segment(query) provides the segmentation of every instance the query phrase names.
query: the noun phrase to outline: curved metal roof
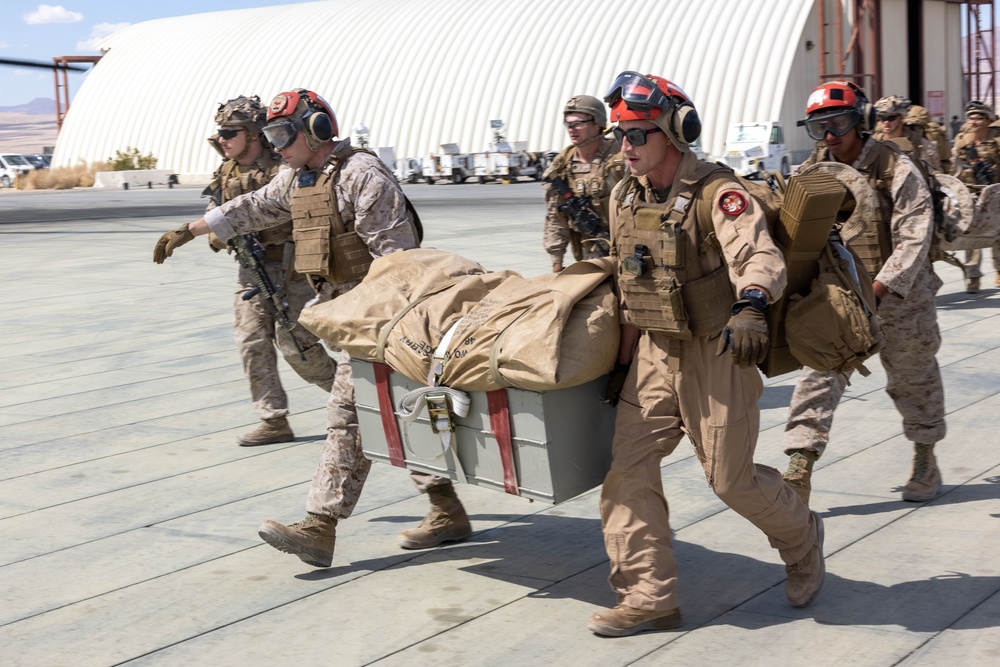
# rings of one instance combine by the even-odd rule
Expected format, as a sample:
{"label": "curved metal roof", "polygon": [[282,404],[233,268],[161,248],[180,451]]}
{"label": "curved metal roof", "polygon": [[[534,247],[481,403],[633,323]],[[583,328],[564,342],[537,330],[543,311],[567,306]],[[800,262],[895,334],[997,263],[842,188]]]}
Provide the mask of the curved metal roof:
{"label": "curved metal roof", "polygon": [[[463,151],[485,150],[491,140],[490,119],[503,119],[508,141],[526,141],[530,150],[557,150],[568,142],[560,118],[562,106],[571,95],[586,93],[601,96],[619,71],[631,69],[660,74],[684,87],[703,117],[705,151],[720,152],[729,122],[779,119],[791,71],[807,71],[804,30],[816,23],[811,0],[621,0],[611,5],[599,0],[511,0],[501,3],[456,0],[328,0],[301,4],[190,15],[135,24],[112,35],[101,46],[110,49],[77,92],[58,139],[54,158],[57,165],[100,160],[130,146],[159,157],[158,167],[191,174],[211,173],[219,158],[204,139],[214,132],[213,116],[218,103],[241,94],[258,94],[265,103],[277,92],[300,86],[315,90],[330,102],[337,114],[343,137],[362,121],[371,129],[371,146],[393,146],[397,157],[418,156],[437,151],[441,143],[458,143]],[[797,108],[817,79],[813,75],[796,96]]]}

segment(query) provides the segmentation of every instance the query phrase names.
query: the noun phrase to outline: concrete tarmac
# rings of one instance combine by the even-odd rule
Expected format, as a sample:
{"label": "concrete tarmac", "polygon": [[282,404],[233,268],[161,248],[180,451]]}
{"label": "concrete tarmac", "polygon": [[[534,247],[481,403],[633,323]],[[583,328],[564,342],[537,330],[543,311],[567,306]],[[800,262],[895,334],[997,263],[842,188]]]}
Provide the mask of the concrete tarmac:
{"label": "concrete tarmac", "polygon": [[[945,484],[943,496],[925,504],[900,501],[912,454],[875,359],[870,378],[855,377],[837,413],[831,444],[814,477],[813,506],[826,521],[827,575],[824,590],[812,607],[796,610],[784,600],[784,567],[761,533],[714,497],[691,448],[683,444],[662,466],[671,511],[685,625],[677,630],[618,639],[598,638],[585,629],[591,611],[614,605],[598,515],[598,488],[554,507],[474,486],[458,486],[476,532],[464,543],[418,553],[397,548],[395,534],[418,523],[428,507],[401,469],[374,464],[358,509],[340,525],[333,567],[316,570],[262,543],[255,533],[262,520],[298,521],[325,433],[325,395],[282,365],[297,441],[259,448],[237,448],[234,438],[257,424],[231,332],[235,265],[198,238],[159,267],[150,260],[158,235],[200,214],[199,188],[174,189],[0,193],[0,264],[3,276],[0,368],[0,664],[29,667],[136,665],[601,665],[996,665],[1000,659],[1000,372],[1000,295],[988,271],[981,294],[965,295],[959,270],[938,263],[945,285],[937,298],[949,432],[937,449]],[[539,184],[405,186],[425,222],[425,245],[456,251],[493,269],[513,269],[529,277],[550,270],[541,242],[543,207]],[[766,380],[757,461],[783,469],[782,432],[795,376]]]}

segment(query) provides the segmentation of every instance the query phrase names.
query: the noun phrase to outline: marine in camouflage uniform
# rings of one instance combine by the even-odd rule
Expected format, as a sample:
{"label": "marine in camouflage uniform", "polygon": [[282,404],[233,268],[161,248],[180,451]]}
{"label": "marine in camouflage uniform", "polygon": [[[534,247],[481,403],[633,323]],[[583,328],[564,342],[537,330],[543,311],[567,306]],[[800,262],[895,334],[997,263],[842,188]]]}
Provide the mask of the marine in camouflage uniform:
{"label": "marine in camouflage uniform", "polygon": [[[561,177],[575,195],[589,200],[594,210],[601,218],[601,229],[607,236],[609,215],[609,197],[612,189],[624,174],[624,162],[617,142],[605,137],[607,122],[607,113],[604,103],[592,96],[580,95],[570,99],[564,107],[564,123],[572,143],[558,154],[542,178]],[[571,217],[558,209],[564,200],[551,183],[546,182],[544,186],[546,213],[543,234],[543,243],[555,272],[562,271],[566,249],[569,245],[575,260],[607,257],[610,248],[608,239],[584,234],[575,229]]]}
{"label": "marine in camouflage uniform", "polygon": [[[288,422],[288,397],[281,384],[275,347],[299,376],[330,393],[338,367],[316,336],[299,326],[291,332],[280,326],[260,294],[245,301],[244,295],[255,287],[253,271],[240,265],[234,303],[234,328],[237,345],[250,386],[253,404],[263,423],[256,429],[237,438],[241,447],[292,441],[295,437]],[[208,211],[243,194],[259,189],[271,181],[281,166],[281,160],[262,139],[262,128],[266,113],[258,98],[241,96],[220,105],[215,117],[219,131],[208,140],[225,159],[206,190],[210,197]],[[287,223],[260,232],[255,236],[267,255],[262,263],[275,288],[283,294],[288,304],[288,317],[293,323],[313,293],[305,276],[293,270],[292,224]],[[213,235],[209,245],[216,251],[226,248],[226,244]],[[295,342],[303,349],[300,355]]]}
{"label": "marine in camouflage uniform", "polygon": [[679,87],[662,78],[624,71],[606,97],[631,172],[612,193],[612,252],[623,323],[618,363],[606,394],[617,407],[611,466],[602,486],[600,505],[605,544],[610,563],[609,583],[617,598],[617,606],[592,613],[588,629],[600,635],[619,636],[680,626],[678,572],[670,537],[669,510],[662,486],[661,463],[688,436],[710,486],[721,500],[763,532],[786,564],[786,597],[796,607],[811,604],[823,582],[822,523],[782,481],[779,471],[753,462],[759,427],[759,398],[764,387],[756,367],[767,351],[766,303],[780,296],[787,282],[783,258],[769,235],[763,213],[729,169],[700,161],[689,146],[700,135],[700,121],[692,103]]}
{"label": "marine in camouflage uniform", "polygon": [[[940,371],[935,356],[941,341],[933,299],[942,282],[933,269],[930,255],[933,227],[933,210],[929,188],[914,161],[890,144],[874,140],[865,133],[867,103],[860,88],[845,82],[832,82],[819,87],[809,98],[805,123],[811,137],[828,145],[818,147],[802,166],[824,161],[845,162],[867,177],[880,202],[867,230],[850,244],[874,279],[874,291],[880,302],[878,317],[884,337],[881,359],[887,375],[887,391],[903,418],[903,434],[916,446],[913,467],[902,494],[904,500],[921,501],[935,498],[941,490],[941,477],[932,448],[946,435],[944,395]],[[808,502],[813,464],[826,451],[835,410],[849,380],[849,374],[816,371],[805,367],[801,373],[792,396],[785,434],[786,452],[791,458],[785,479]]]}
{"label": "marine in camouflage uniform", "polygon": [[897,96],[888,96],[877,101],[874,106],[876,112],[877,126],[871,137],[879,141],[892,141],[913,159],[922,161],[930,173],[941,172],[941,164],[937,145],[925,136],[922,130],[907,123],[907,117],[913,105],[908,98]]}
{"label": "marine in camouflage uniform", "polygon": [[908,127],[918,132],[925,138],[934,144],[940,165],[939,171],[948,174],[952,173],[951,150],[951,142],[944,127],[933,121],[927,109],[919,105],[912,105],[904,118],[904,122]]}
{"label": "marine in camouflage uniform", "polygon": [[[966,123],[962,132],[956,137],[952,155],[953,173],[966,184],[975,188],[1000,182],[1000,128],[993,124],[997,119],[991,107],[981,102],[974,101],[966,106]],[[982,250],[978,248],[965,251],[966,291],[975,294],[980,290]],[[995,273],[994,285],[1000,286],[1000,239],[996,239],[991,248]],[[981,175],[977,177],[977,167]]]}
{"label": "marine in camouflage uniform", "polygon": [[[256,232],[291,222],[296,246],[295,269],[309,277],[318,301],[329,300],[355,287],[366,273],[373,258],[418,246],[416,215],[391,172],[372,152],[353,148],[348,140],[335,141],[338,131],[336,117],[328,104],[313,92],[301,89],[278,94],[269,106],[265,136],[292,168],[280,171],[265,187],[238,197],[209,212],[203,218],[163,235],[154,250],[154,261],[161,262],[179,246],[210,231],[225,241],[239,233]],[[266,520],[258,533],[269,544],[319,568],[331,566],[338,520],[351,516],[372,465],[362,451],[351,375],[338,373],[330,395],[328,437],[307,498],[307,518],[290,526]],[[449,479],[415,472],[410,474],[417,488],[429,494],[432,509],[418,528],[402,532],[399,543],[406,548],[424,548],[467,538],[472,528]]]}

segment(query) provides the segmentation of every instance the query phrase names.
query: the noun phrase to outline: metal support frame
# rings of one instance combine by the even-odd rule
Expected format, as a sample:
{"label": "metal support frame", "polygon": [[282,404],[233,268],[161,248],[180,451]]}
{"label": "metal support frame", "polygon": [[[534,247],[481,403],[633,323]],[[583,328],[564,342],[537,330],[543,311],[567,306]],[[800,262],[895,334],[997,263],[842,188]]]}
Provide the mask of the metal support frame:
{"label": "metal support frame", "polygon": [[[880,63],[882,48],[880,34],[880,3],[876,0],[854,0],[847,11],[841,0],[817,0],[819,27],[818,35],[819,57],[819,76],[822,81],[837,79],[853,81],[865,89],[871,99],[876,99],[882,95],[882,77]],[[848,16],[852,17],[849,22],[852,29],[849,41],[845,46],[845,25]],[[832,51],[827,48],[827,33],[832,31],[834,46]]]}
{"label": "metal support frame", "polygon": [[966,100],[982,100],[996,107],[996,63],[994,57],[996,35],[994,26],[995,16],[995,2],[964,3],[963,22],[965,37],[964,67]]}
{"label": "metal support frame", "polygon": [[65,116],[69,109],[69,88],[68,79],[69,63],[89,63],[96,64],[103,56],[61,56],[52,58],[54,65],[53,70],[55,85],[56,112],[57,134],[61,129]]}

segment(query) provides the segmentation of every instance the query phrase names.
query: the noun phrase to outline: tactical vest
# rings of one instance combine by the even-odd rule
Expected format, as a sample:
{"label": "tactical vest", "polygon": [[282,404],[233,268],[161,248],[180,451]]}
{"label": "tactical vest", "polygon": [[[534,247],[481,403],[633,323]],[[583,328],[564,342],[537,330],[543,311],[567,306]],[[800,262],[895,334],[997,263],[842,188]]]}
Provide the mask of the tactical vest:
{"label": "tactical vest", "polygon": [[[677,196],[670,202],[660,204],[642,201],[643,190],[636,179],[630,176],[620,187],[617,201],[618,213],[611,254],[616,260],[618,286],[626,304],[626,321],[643,330],[657,332],[675,338],[689,340],[695,337],[709,337],[718,334],[730,318],[734,292],[725,261],[712,237],[707,238],[703,231],[706,227],[697,220],[700,198],[706,196],[706,184],[723,168],[710,164],[701,164],[689,178],[683,179]],[[639,277],[625,270],[623,260],[633,255],[637,243],[649,248],[642,258],[643,270]],[[706,254],[711,256],[710,263],[718,267],[706,274],[700,260]],[[710,220],[706,229],[712,229]]]}
{"label": "tactical vest", "polygon": [[[372,151],[348,145],[332,154],[317,174],[316,182],[310,186],[297,186],[292,193],[290,203],[293,233],[296,248],[295,271],[309,275],[320,277],[330,282],[339,283],[360,280],[367,274],[373,258],[367,245],[355,231],[353,220],[346,225],[340,212],[333,184],[343,165],[354,154],[364,152],[377,158],[371,169],[381,169],[395,182],[394,177]],[[416,212],[406,199],[408,216],[415,229],[415,235],[418,239],[422,236]]]}
{"label": "tactical vest", "polygon": [[[225,203],[243,194],[262,188],[274,178],[280,167],[280,159],[266,148],[261,157],[248,167],[242,167],[234,160],[225,160],[209,187],[213,190],[218,189],[220,196],[220,203]],[[292,240],[292,223],[286,223],[255,233],[257,238],[262,247],[282,245]]]}
{"label": "tactical vest", "polygon": [[990,127],[986,139],[981,142],[977,142],[974,134],[970,132],[959,135],[955,142],[955,154],[959,162],[963,167],[958,177],[963,182],[969,185],[982,185],[976,178],[970,160],[964,151],[968,148],[974,148],[979,159],[987,161],[991,167],[995,176],[1000,177],[1000,142],[997,138],[1000,133],[1000,128]]}
{"label": "tactical vest", "polygon": [[[893,248],[890,225],[893,208],[891,189],[892,179],[900,149],[896,144],[868,139],[873,143],[864,163],[858,166],[858,171],[867,177],[870,185],[875,192],[878,205],[862,234],[850,242],[850,247],[858,256],[867,272],[872,276],[876,276],[891,254]],[[800,169],[820,161],[821,152],[828,150],[823,146],[818,148],[802,165]]]}
{"label": "tactical vest", "polygon": [[[575,195],[590,198],[606,227],[610,217],[610,194],[614,187],[623,177],[625,172],[624,159],[620,152],[616,152],[616,144],[611,140],[602,138],[602,145],[591,162],[581,162],[572,159],[578,147],[572,145],[563,150],[553,161],[545,176],[553,175],[562,177],[566,182],[568,187]],[[577,260],[582,259],[581,246],[583,236],[570,226],[570,239],[573,246],[574,255]]]}

